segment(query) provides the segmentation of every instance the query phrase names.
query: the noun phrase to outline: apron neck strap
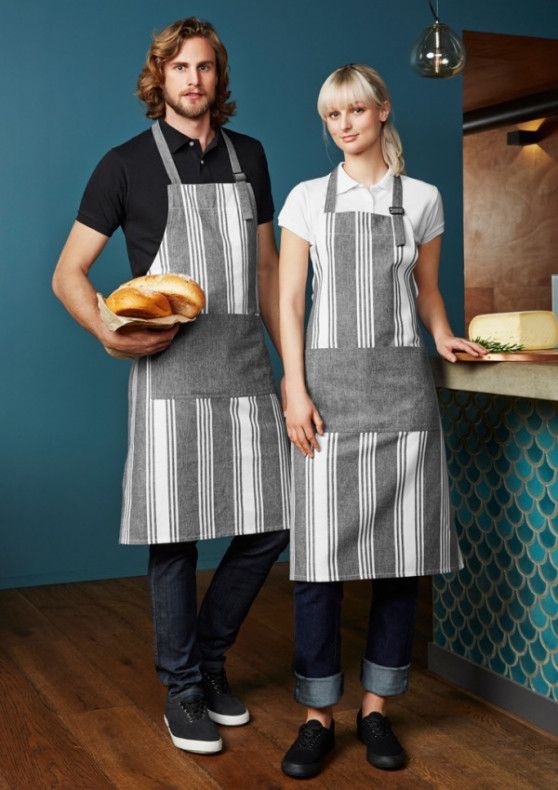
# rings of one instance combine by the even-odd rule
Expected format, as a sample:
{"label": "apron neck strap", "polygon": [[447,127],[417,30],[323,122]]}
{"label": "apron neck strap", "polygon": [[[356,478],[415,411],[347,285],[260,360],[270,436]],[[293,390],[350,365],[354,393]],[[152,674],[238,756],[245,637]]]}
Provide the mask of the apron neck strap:
{"label": "apron neck strap", "polygon": [[181,180],[170,150],[162,132],[159,122],[157,120],[152,127],[152,131],[158,151],[161,157],[168,176],[172,184],[180,184]]}
{"label": "apron neck strap", "polygon": [[399,175],[394,175],[393,180],[392,204],[389,210],[393,220],[396,246],[405,246],[405,234],[403,218],[404,210],[402,203],[402,183]]}
{"label": "apron neck strap", "polygon": [[246,176],[242,170],[234,147],[228,135],[221,129],[221,134],[226,145],[235,182],[246,182]]}
{"label": "apron neck strap", "polygon": [[394,214],[401,213],[399,214],[404,214],[404,210],[402,204],[402,186],[401,177],[398,175],[393,175],[392,205],[390,208],[390,212]]}
{"label": "apron neck strap", "polygon": [[[181,180],[173,158],[158,121],[152,125],[152,131],[158,151],[161,157],[168,176],[172,184],[182,184]],[[247,182],[246,176],[242,170],[234,147],[229,137],[221,130],[222,137],[226,145],[235,182]]]}
{"label": "apron neck strap", "polygon": [[240,203],[243,219],[253,221],[257,216],[257,210],[252,189],[249,185],[245,174],[242,170],[234,147],[232,142],[226,133],[221,128],[221,134],[226,145],[235,182],[237,186],[237,192]]}
{"label": "apron neck strap", "polygon": [[[392,204],[389,209],[393,222],[396,246],[405,246],[405,232],[403,219],[404,211],[402,203],[402,183],[399,175],[394,175],[393,181]],[[337,187],[338,168],[335,168],[330,174],[328,182],[324,207],[324,213],[334,213],[336,205]]]}
{"label": "apron neck strap", "polygon": [[324,207],[324,213],[334,213],[336,205],[337,185],[337,176],[338,168],[335,168],[330,174],[328,182]]}

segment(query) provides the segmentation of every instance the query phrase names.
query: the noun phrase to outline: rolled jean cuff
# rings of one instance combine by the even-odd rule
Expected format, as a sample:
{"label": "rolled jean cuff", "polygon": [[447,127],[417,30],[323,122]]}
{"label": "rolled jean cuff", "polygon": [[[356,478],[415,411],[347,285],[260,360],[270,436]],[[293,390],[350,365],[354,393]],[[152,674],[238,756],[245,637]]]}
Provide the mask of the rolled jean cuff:
{"label": "rolled jean cuff", "polygon": [[323,708],[336,704],[342,696],[343,690],[343,674],[339,673],[334,675],[322,678],[309,678],[302,676],[295,672],[295,685],[294,696],[296,701],[308,707],[319,708]]}
{"label": "rolled jean cuff", "polygon": [[393,696],[401,694],[408,690],[408,686],[410,669],[410,664],[400,667],[387,667],[376,664],[363,658],[361,666],[361,683],[365,690],[381,696]]}

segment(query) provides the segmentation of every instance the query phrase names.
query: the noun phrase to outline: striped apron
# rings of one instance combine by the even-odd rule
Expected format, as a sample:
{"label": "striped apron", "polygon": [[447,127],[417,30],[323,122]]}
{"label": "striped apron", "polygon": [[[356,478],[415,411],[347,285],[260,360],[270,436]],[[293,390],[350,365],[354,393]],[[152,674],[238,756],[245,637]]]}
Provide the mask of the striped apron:
{"label": "striped apron", "polygon": [[288,529],[290,492],[288,442],[265,345],[257,292],[257,215],[253,190],[242,171],[232,143],[223,131],[235,183],[183,184],[158,123],[151,129],[168,176],[168,219],[162,242],[148,273],[179,272],[193,277],[206,292],[206,306],[196,321],[182,326],[167,351],[136,360],[131,371],[129,386],[129,443],[123,483],[123,502],[120,542],[127,544],[156,544]]}
{"label": "striped apron", "polygon": [[324,210],[320,216],[312,258],[314,272],[312,306],[306,338],[305,367],[308,390],[325,423],[325,434],[317,439],[322,450],[309,459],[292,447],[293,509],[291,528],[291,578],[303,581],[327,581],[423,575],[446,572],[462,567],[462,559],[451,520],[447,471],[443,435],[430,364],[419,333],[415,306],[416,286],[411,273],[418,254],[409,222],[406,244],[401,178],[394,177],[390,216],[364,212],[336,212],[337,168],[329,177]]}

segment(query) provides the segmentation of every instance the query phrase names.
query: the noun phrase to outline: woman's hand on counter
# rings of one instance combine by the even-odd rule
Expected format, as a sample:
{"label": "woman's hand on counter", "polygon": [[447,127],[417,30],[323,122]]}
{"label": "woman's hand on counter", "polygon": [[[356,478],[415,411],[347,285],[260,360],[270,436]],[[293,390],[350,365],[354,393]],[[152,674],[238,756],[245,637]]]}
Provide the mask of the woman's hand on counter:
{"label": "woman's hand on counter", "polygon": [[477,343],[468,340],[464,338],[457,337],[450,335],[446,335],[436,339],[436,347],[439,354],[445,359],[450,362],[456,362],[457,358],[453,352],[458,351],[467,353],[473,356],[482,356],[488,353],[487,349]]}

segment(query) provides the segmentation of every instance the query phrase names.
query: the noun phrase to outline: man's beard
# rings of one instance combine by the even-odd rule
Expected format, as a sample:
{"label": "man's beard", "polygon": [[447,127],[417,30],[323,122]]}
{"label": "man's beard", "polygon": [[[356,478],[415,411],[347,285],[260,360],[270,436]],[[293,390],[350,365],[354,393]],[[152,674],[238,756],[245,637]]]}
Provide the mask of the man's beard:
{"label": "man's beard", "polygon": [[185,118],[192,119],[196,119],[201,117],[206,114],[209,109],[215,105],[215,98],[213,97],[206,96],[204,101],[195,107],[189,108],[176,102],[163,89],[163,97],[166,103],[179,115]]}

